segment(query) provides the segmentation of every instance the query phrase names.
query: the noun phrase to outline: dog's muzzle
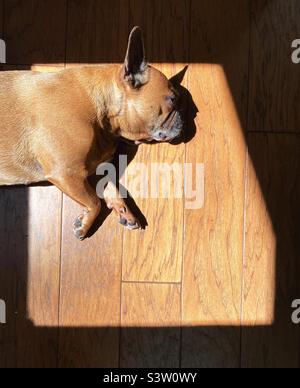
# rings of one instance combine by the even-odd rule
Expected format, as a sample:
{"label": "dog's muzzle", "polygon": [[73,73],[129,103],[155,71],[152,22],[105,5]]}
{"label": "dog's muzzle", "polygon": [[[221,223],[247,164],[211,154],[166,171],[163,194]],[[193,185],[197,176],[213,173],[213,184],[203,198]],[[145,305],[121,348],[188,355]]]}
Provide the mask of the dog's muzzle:
{"label": "dog's muzzle", "polygon": [[170,114],[164,122],[160,127],[160,128],[155,130],[152,135],[153,140],[160,142],[168,142],[172,141],[178,137],[179,137],[183,129],[183,122],[180,116],[179,112],[174,110],[174,111],[170,113]]}

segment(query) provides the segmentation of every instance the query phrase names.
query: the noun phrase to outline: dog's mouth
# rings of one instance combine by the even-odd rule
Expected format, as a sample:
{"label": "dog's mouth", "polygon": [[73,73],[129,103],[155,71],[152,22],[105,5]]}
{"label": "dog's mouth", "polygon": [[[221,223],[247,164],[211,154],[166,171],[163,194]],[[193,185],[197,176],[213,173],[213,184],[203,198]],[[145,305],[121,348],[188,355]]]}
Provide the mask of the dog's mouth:
{"label": "dog's mouth", "polygon": [[121,141],[129,145],[152,144],[150,143],[172,142],[181,136],[183,128],[183,122],[179,111],[173,110],[163,122],[160,126],[155,128],[152,132],[150,136],[147,138],[136,141],[127,139],[121,136]]}
{"label": "dog's mouth", "polygon": [[168,116],[158,129],[155,130],[152,135],[152,140],[156,141],[157,142],[170,142],[179,137],[183,129],[183,122],[180,115],[179,111],[173,110]]}

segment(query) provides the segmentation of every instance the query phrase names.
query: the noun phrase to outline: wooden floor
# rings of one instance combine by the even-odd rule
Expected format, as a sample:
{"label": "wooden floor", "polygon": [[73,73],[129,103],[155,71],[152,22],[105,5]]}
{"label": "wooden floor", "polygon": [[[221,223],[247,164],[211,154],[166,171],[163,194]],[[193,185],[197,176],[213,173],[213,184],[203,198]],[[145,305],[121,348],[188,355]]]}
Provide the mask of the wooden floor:
{"label": "wooden floor", "polygon": [[244,367],[300,367],[300,327],[291,323],[291,302],[300,298],[300,179],[300,67],[291,63],[291,42],[300,36],[300,2],[296,0],[88,0],[0,0],[0,31],[7,44],[7,64],[3,69],[19,69],[58,70],[75,64],[119,62],[123,60],[129,29],[137,23],[144,28],[148,59],[170,76],[180,71],[185,64],[190,64],[183,84],[189,91],[199,112],[195,120],[196,135],[189,143],[178,145],[141,146],[134,161],[153,162],[203,163],[205,170],[205,203],[203,209],[187,210],[185,199],[136,200],[149,225],[145,231],[129,232],[123,230],[112,214],[89,240],[80,243],[72,236],[72,222],[80,210],[71,200],[63,196],[55,187],[0,188],[0,298],[7,303],[7,325],[0,325],[0,367],[7,367]]}

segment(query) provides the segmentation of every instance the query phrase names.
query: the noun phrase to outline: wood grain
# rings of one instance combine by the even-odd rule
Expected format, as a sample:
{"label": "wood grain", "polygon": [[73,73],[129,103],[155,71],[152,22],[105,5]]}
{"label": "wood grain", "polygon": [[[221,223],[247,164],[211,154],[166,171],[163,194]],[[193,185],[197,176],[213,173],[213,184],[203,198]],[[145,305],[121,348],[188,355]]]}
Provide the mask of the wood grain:
{"label": "wood grain", "polygon": [[1,242],[0,247],[0,298],[6,302],[6,317],[7,323],[4,325],[0,325],[0,363],[1,367],[15,367],[18,360],[18,354],[16,324],[18,320],[26,321],[26,310],[23,316],[18,314],[18,303],[20,294],[19,293],[20,283],[26,284],[27,278],[27,227],[28,205],[27,201],[28,191],[24,188],[13,189],[1,188],[0,193],[0,212],[1,216],[0,235]]}
{"label": "wood grain", "polygon": [[[125,232],[124,243],[123,276],[124,281],[181,282],[183,222],[183,198],[174,198],[174,182],[171,182],[171,198],[164,198],[162,194],[157,198],[137,198],[137,203],[147,220],[148,226],[146,230],[133,233]],[[145,36],[145,42],[147,58],[151,59],[158,55],[165,55],[172,61],[177,55],[183,58],[187,56],[187,47],[180,44],[171,45],[170,49],[165,43],[165,30],[161,21],[162,16],[171,30],[177,31],[178,37],[177,43],[188,39],[189,1],[174,1],[171,5],[164,2],[155,2],[155,8],[152,2],[146,1],[142,6],[140,1],[131,1],[130,6],[130,25],[140,25],[143,29]],[[175,163],[183,164],[185,157],[185,144],[179,146],[159,145],[151,147],[141,146],[135,159],[136,163],[144,163],[149,176],[153,167],[152,163],[164,163],[171,167]],[[169,77],[173,76],[183,69],[183,65],[163,64],[165,65],[155,65]],[[151,32],[154,27],[159,38],[155,44]],[[132,167],[128,172],[134,175]],[[151,193],[151,184],[148,185]],[[185,80],[183,85],[187,85]],[[171,173],[171,178],[175,176]]]}
{"label": "wood grain", "polygon": [[[60,367],[114,367],[118,365],[119,333],[113,327],[120,327],[120,299],[122,244],[122,228],[113,216],[109,217],[101,228],[93,237],[81,242],[74,237],[72,229],[72,222],[83,210],[73,201],[65,196],[63,211],[62,265],[61,274],[60,323],[61,332],[60,339]],[[82,328],[75,336],[76,331],[70,328]]]}
{"label": "wood grain", "polygon": [[16,325],[18,350],[18,367],[30,367],[34,365],[38,367],[57,367],[58,336],[59,287],[60,275],[61,210],[62,194],[56,187],[31,187],[28,192],[27,202],[28,206],[27,231],[27,279],[22,276],[18,290],[18,315],[22,319],[17,319]]}
{"label": "wood grain", "polygon": [[249,110],[251,114],[249,124],[249,131],[300,132],[300,114],[299,110],[300,100],[300,76],[299,65],[293,64],[292,59],[292,42],[300,37],[300,26],[299,22],[300,8],[300,2],[296,0],[253,0],[252,5],[251,48],[250,65],[250,89]]}
{"label": "wood grain", "polygon": [[180,285],[152,284],[123,284],[122,289],[122,322],[121,351],[121,367],[128,368],[134,367],[149,368],[164,368],[179,367],[180,339]]}
{"label": "wood grain", "polygon": [[[58,336],[57,330],[39,330],[35,326],[58,326],[58,302],[60,259],[60,222],[61,194],[54,188],[28,188],[1,189],[1,214],[3,222],[0,235],[2,239],[0,256],[1,296],[7,303],[7,324],[0,327],[1,346],[0,359],[0,365],[8,367],[24,367],[33,365],[37,367],[53,367],[57,365]],[[54,209],[49,213],[49,208]]]}
{"label": "wood grain", "polygon": [[0,0],[0,37],[2,40],[3,36],[3,30],[4,14],[4,0]]}
{"label": "wood grain", "polygon": [[67,53],[67,63],[98,63],[123,62],[125,58],[129,30],[128,23],[128,10],[129,12],[128,0],[100,0],[89,0],[88,2],[84,0],[70,0],[68,8],[68,30]]}
{"label": "wood grain", "polygon": [[[83,210],[69,198],[64,197],[61,283],[60,334],[60,344],[59,365],[65,367],[75,366],[80,367],[117,367],[119,360],[119,338],[121,283],[121,269],[123,230],[115,217],[111,215],[91,238],[82,243],[74,238],[72,230],[72,222]],[[116,60],[115,54],[124,60],[128,35],[128,24],[125,13],[126,1],[120,3],[116,1],[92,1],[88,2],[71,0],[68,7],[69,16],[67,42],[67,66],[82,62],[97,63],[105,58],[107,63]]]}
{"label": "wood grain", "polygon": [[[241,122],[248,103],[246,97],[236,107],[234,96],[246,96],[244,78],[247,74],[247,46],[244,46],[240,60],[236,64],[235,55],[231,56],[231,61],[235,68],[235,79],[229,81],[222,66],[213,64],[191,65],[188,82],[190,91],[199,110],[197,121],[197,134],[194,140],[187,145],[187,161],[194,164],[203,162],[205,170],[205,203],[202,209],[185,211],[184,269],[183,280],[183,326],[182,365],[192,367],[237,367],[240,362],[240,333],[242,278],[244,195],[246,149]],[[229,11],[226,4],[220,1],[212,1],[201,9],[196,1],[192,3],[192,26],[191,57],[199,48],[204,52],[207,48],[207,58],[213,59],[216,51],[223,48],[219,36],[226,37],[227,46],[234,42],[237,31],[244,29],[249,17],[249,8],[245,2],[238,6],[231,6]],[[226,65],[230,64],[230,54],[223,51]],[[213,24],[218,26],[218,33],[212,28]],[[212,25],[206,29],[211,20]]]}
{"label": "wood grain", "polygon": [[[205,205],[197,210],[185,209],[188,198],[137,199],[137,203],[148,220],[149,226],[146,231],[124,232],[113,215],[109,216],[97,232],[83,243],[73,237],[72,222],[82,209],[54,187],[0,188],[0,296],[7,304],[7,325],[0,325],[0,367],[203,367],[299,367],[300,328],[291,323],[291,302],[300,297],[299,174],[299,67],[291,62],[291,42],[300,36],[299,0],[231,0],[230,4],[221,0],[200,1],[194,0],[89,0],[40,1],[36,0],[0,0],[0,33],[7,43],[8,64],[0,70],[32,69],[39,71],[59,70],[65,66],[124,61],[129,29],[138,24],[144,29],[147,58],[169,76],[181,70],[186,62],[191,64],[184,80],[198,108],[196,137],[186,145],[141,146],[135,160],[150,167],[151,162],[204,164],[205,182]],[[129,180],[129,191],[133,191],[133,179]],[[272,134],[257,133],[253,131],[276,132]],[[245,141],[246,128],[250,133]]]}
{"label": "wood grain", "polygon": [[300,293],[299,278],[300,271],[299,260],[300,249],[299,236],[299,203],[300,195],[299,164],[300,160],[299,152],[300,140],[299,136],[252,134],[249,137],[249,166],[247,198],[246,249],[245,262],[243,300],[243,320],[242,363],[244,367],[295,367],[299,367],[299,346],[300,332],[299,327],[293,324],[291,318],[291,309],[292,301],[299,298]]}
{"label": "wood grain", "polygon": [[7,46],[7,63],[12,64],[38,64],[42,63],[51,64],[63,64],[65,61],[65,50],[67,11],[67,0],[54,0],[50,1],[30,0],[4,0],[5,21],[4,22],[4,36]]}
{"label": "wood grain", "polygon": [[129,16],[130,27],[138,25],[143,29],[146,51],[147,60],[153,63],[160,63],[164,64],[169,63],[184,63],[188,60],[190,32],[189,28],[190,18],[190,8],[191,0],[174,0],[170,1],[150,0],[129,0],[130,11]]}

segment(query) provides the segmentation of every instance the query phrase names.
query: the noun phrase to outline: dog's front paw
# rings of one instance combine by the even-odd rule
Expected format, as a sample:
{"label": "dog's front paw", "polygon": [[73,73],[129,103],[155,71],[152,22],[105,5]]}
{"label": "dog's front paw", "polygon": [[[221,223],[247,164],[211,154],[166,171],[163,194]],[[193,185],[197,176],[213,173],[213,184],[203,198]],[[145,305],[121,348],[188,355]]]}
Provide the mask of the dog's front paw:
{"label": "dog's front paw", "polygon": [[140,229],[141,227],[138,221],[134,220],[135,219],[128,220],[125,218],[121,216],[119,222],[119,223],[127,228],[127,229],[132,230]]}
{"label": "dog's front paw", "polygon": [[113,198],[115,199],[106,199],[106,202],[109,209],[113,210],[118,217],[119,219],[119,223],[123,226],[130,230],[134,230],[142,228],[140,224],[136,218],[129,209],[125,203],[122,199],[117,199]]}
{"label": "dog's front paw", "polygon": [[85,238],[87,231],[86,232],[84,226],[83,221],[84,215],[79,215],[81,216],[77,217],[73,224],[73,230],[75,237],[81,241],[83,241]]}

